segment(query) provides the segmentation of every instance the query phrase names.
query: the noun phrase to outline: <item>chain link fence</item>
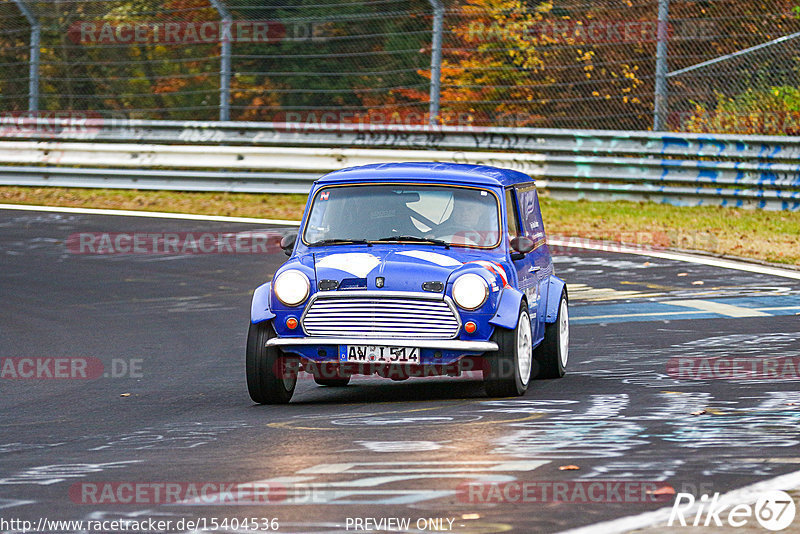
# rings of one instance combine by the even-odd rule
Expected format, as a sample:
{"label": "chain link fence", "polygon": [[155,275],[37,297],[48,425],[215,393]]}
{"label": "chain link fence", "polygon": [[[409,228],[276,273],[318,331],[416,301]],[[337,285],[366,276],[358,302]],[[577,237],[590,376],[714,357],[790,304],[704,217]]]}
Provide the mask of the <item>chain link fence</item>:
{"label": "chain link fence", "polygon": [[[643,130],[656,128],[676,131],[783,134],[800,133],[800,7],[800,0],[657,0],[409,0],[304,0],[277,2],[255,0],[0,0],[0,122],[27,116],[141,119],[266,121],[319,123],[426,124],[432,121],[448,125]],[[436,14],[440,14],[442,33],[435,39]],[[664,53],[660,70],[656,60],[660,40]],[[662,106],[656,111],[657,92]]]}

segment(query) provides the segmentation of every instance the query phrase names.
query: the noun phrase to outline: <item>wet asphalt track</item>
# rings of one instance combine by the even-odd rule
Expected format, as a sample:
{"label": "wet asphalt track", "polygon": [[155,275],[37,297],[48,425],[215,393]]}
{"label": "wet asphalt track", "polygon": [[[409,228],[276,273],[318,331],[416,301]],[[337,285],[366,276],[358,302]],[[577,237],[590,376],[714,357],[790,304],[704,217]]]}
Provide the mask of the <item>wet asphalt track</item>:
{"label": "wet asphalt track", "polygon": [[[286,258],[282,255],[74,255],[65,250],[65,238],[77,232],[251,231],[263,227],[241,224],[13,211],[1,211],[0,224],[0,357],[94,357],[108,370],[123,364],[141,366],[141,376],[84,380],[0,379],[0,519],[83,519],[278,518],[279,532],[352,532],[355,518],[409,518],[413,533],[418,518],[440,518],[456,532],[557,532],[670,506],[673,496],[601,503],[571,502],[482,502],[486,495],[456,491],[469,481],[494,480],[526,482],[589,481],[646,482],[696,494],[723,492],[800,469],[800,394],[797,380],[697,380],[676,378],[667,371],[675,357],[800,357],[800,281],[638,256],[570,250],[557,257],[556,273],[571,283],[572,332],[568,375],[561,380],[537,381],[522,399],[486,399],[479,380],[446,378],[394,382],[360,378],[344,389],[323,388],[304,378],[290,406],[256,406],[248,399],[244,378],[244,349],[251,292]],[[82,504],[74,489],[106,482],[244,482],[267,481],[277,492],[273,503],[260,505]]]}

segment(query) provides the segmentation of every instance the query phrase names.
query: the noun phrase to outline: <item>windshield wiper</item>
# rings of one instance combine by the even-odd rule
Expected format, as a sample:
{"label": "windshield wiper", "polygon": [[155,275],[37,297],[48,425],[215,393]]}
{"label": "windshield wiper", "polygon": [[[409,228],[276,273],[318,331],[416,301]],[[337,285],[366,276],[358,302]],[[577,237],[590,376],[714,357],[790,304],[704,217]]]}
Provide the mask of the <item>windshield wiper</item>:
{"label": "windshield wiper", "polygon": [[411,242],[430,243],[436,245],[441,245],[448,249],[450,248],[450,244],[447,242],[439,239],[422,237],[421,236],[405,235],[396,235],[378,239],[375,241],[382,242],[392,241],[407,242]]}
{"label": "windshield wiper", "polygon": [[366,240],[362,239],[346,239],[334,238],[332,239],[325,239],[313,242],[308,245],[310,247],[339,244],[365,244],[372,247],[372,243]]}

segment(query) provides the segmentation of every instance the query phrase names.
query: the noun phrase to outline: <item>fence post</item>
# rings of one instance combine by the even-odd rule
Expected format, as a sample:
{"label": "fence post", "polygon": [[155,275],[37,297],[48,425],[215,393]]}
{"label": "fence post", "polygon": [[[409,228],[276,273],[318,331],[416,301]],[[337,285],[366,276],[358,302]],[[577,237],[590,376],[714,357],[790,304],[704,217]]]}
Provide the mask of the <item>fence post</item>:
{"label": "fence post", "polygon": [[429,123],[432,125],[438,124],[438,119],[440,112],[440,95],[441,73],[442,51],[442,39],[444,12],[444,6],[442,0],[428,0],[433,8],[432,48],[431,57],[431,76],[429,106]]}
{"label": "fence post", "polygon": [[212,4],[219,14],[221,19],[220,36],[221,51],[220,66],[220,87],[219,96],[220,100],[219,111],[219,121],[228,121],[230,118],[230,91],[231,69],[231,32],[232,18],[230,13],[224,4],[219,0],[210,0]]}
{"label": "fence post", "polygon": [[29,88],[28,111],[33,113],[38,111],[39,105],[39,66],[40,48],[41,28],[39,22],[24,2],[23,0],[14,0],[20,10],[31,26],[30,44],[29,53]]}
{"label": "fence post", "polygon": [[654,110],[653,127],[653,131],[664,131],[668,112],[668,93],[667,78],[668,68],[667,64],[668,54],[668,43],[669,33],[668,29],[669,19],[669,0],[659,0],[658,9],[656,61],[655,76]]}

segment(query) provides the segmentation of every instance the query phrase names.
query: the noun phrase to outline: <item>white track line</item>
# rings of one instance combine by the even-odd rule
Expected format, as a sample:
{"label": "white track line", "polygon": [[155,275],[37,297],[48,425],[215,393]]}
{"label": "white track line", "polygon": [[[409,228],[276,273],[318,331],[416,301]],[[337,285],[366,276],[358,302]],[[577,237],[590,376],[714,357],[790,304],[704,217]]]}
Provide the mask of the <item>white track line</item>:
{"label": "white track line", "polygon": [[632,254],[711,266],[770,275],[800,280],[800,271],[756,264],[731,260],[672,252],[650,250],[613,244],[610,248],[608,244],[596,243],[576,243],[566,240],[553,239],[548,240],[548,244],[553,246],[577,248],[619,253]]}
{"label": "white track line", "polygon": [[[292,226],[299,226],[299,221],[238,217],[215,216],[175,213],[101,209],[8,204],[0,204],[0,209],[13,210],[85,214],[142,217],[171,219],[281,225]],[[730,260],[670,252],[664,252],[614,245],[612,252],[632,254],[665,259],[770,275],[800,280],[800,272],[780,268]],[[549,245],[603,251],[608,251],[608,244],[579,243],[554,239],[548,241]]]}
{"label": "white track line", "polygon": [[739,318],[748,317],[768,317],[772,315],[753,309],[716,302],[696,299],[683,299],[681,300],[663,300],[658,302],[661,304],[692,308],[720,315]]}
{"label": "white track line", "polygon": [[[635,530],[656,527],[667,530],[667,525],[672,509],[672,505],[654,511],[594,524],[561,532],[558,534],[596,534],[600,532],[604,534],[619,534]],[[722,494],[718,502],[720,506],[724,505],[749,504],[755,503],[761,494],[773,490],[789,491],[800,487],[800,470],[756,483]],[[700,505],[705,503],[698,502],[684,513],[684,517],[693,517]],[[671,528],[681,528],[678,523]]]}
{"label": "white track line", "polygon": [[293,226],[299,226],[300,221],[280,220],[243,217],[213,216],[192,214],[122,210],[63,207],[5,204],[0,204],[0,209],[10,210],[35,211],[100,215],[141,217],[171,219],[242,223],[263,224],[271,224]]}

